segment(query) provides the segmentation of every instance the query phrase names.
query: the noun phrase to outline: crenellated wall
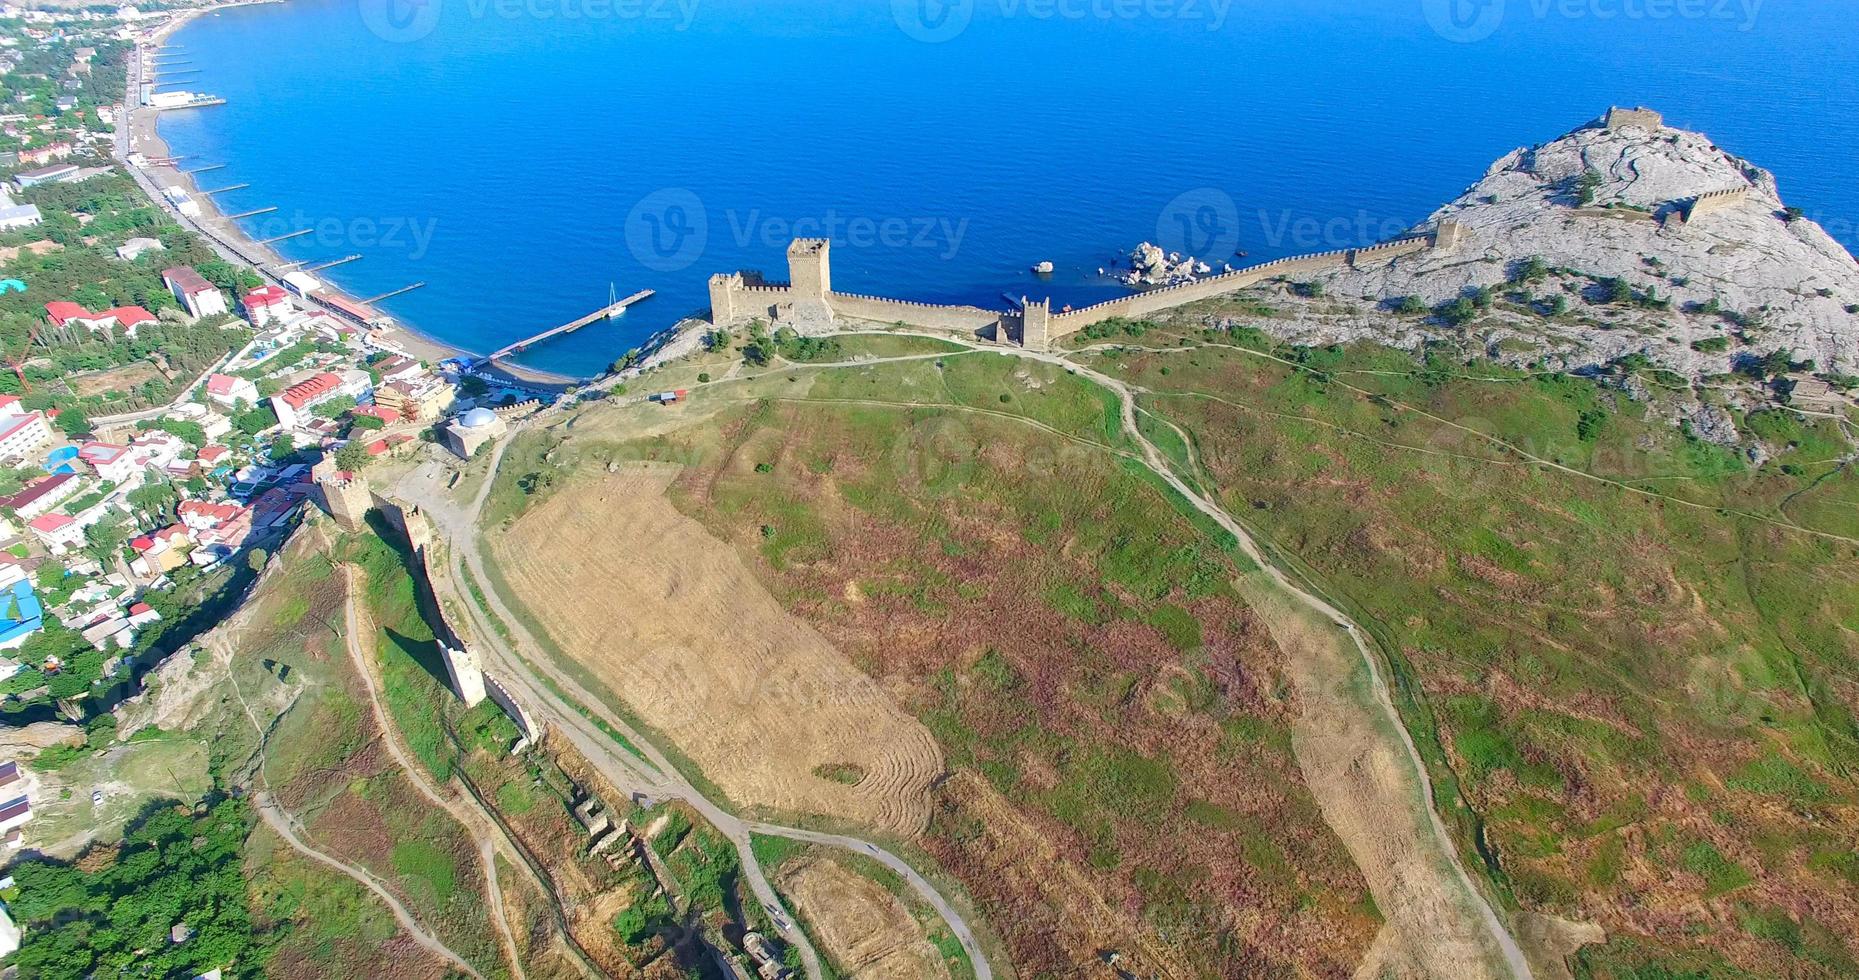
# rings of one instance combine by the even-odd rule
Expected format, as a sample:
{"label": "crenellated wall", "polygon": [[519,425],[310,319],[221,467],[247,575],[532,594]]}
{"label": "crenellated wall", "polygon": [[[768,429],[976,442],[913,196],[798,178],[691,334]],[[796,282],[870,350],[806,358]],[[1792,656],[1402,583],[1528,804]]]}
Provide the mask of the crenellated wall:
{"label": "crenellated wall", "polygon": [[1742,204],[1748,198],[1749,188],[1745,186],[1717,190],[1698,195],[1681,205],[1687,223],[1710,214],[1730,210]]}
{"label": "crenellated wall", "polygon": [[961,331],[971,333],[990,331],[1000,322],[1001,313],[977,307],[921,303],[833,291],[827,299],[834,315],[886,323],[900,322],[928,329]]}
{"label": "crenellated wall", "polygon": [[1042,350],[1055,340],[1112,317],[1139,317],[1252,286],[1269,279],[1386,263],[1434,248],[1448,250],[1458,245],[1463,229],[1448,219],[1433,234],[1410,237],[1358,249],[1343,249],[1283,258],[1197,280],[1151,289],[1079,309],[1053,313],[1048,300],[1026,301],[1022,310],[999,311],[967,306],[923,303],[830,290],[830,243],[819,239],[797,239],[787,250],[792,284],[771,284],[737,273],[713,275],[710,280],[713,324],[726,327],[756,318],[779,319],[784,308],[799,302],[822,302],[832,316],[967,334]]}

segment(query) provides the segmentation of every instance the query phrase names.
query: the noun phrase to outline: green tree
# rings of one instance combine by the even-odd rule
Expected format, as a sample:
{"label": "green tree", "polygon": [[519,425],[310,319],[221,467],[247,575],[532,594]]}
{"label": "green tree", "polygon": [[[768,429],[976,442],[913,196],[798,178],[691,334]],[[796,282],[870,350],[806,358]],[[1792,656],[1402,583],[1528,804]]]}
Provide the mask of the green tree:
{"label": "green tree", "polygon": [[73,438],[86,435],[90,432],[90,426],[89,419],[81,409],[73,407],[63,409],[57,419],[57,425],[68,436]]}
{"label": "green tree", "polygon": [[335,463],[339,469],[349,472],[361,472],[372,460],[364,443],[359,440],[351,440],[335,452]]}

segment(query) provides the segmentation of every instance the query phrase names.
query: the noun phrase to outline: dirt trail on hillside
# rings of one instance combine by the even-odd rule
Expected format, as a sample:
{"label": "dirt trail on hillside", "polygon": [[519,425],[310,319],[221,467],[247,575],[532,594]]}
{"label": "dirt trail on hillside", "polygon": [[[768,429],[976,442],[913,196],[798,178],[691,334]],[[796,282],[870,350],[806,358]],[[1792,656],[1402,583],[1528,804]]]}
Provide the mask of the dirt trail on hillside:
{"label": "dirt trail on hillside", "polygon": [[1356,975],[1356,980],[1390,977],[1484,978],[1504,975],[1493,965],[1503,961],[1493,950],[1451,868],[1436,849],[1413,767],[1378,713],[1362,710],[1373,699],[1367,670],[1346,636],[1251,576],[1241,585],[1245,600],[1265,622],[1284,655],[1284,669],[1294,688],[1293,749],[1306,783],[1328,823],[1345,844],[1368,883],[1386,923]]}
{"label": "dirt trail on hillside", "polygon": [[[551,638],[699,765],[704,773],[738,804],[824,814],[909,835],[922,833],[930,817],[928,790],[945,766],[931,734],[816,631],[781,608],[731,547],[682,514],[663,495],[677,468],[644,464],[580,478],[525,514],[507,532],[493,536],[492,549],[503,577]],[[824,766],[864,773],[853,785],[820,776]]]}
{"label": "dirt trail on hillside", "polygon": [[880,885],[832,860],[805,860],[783,871],[777,880],[783,892],[791,897],[826,949],[833,950],[835,963],[849,980],[944,980],[949,976],[936,949],[924,937],[921,928],[902,903]]}

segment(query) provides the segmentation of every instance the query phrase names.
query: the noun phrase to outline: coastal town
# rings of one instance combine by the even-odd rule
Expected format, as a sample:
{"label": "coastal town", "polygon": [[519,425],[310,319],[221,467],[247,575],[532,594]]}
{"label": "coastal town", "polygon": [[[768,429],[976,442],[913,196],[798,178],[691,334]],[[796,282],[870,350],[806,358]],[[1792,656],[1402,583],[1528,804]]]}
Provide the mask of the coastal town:
{"label": "coastal town", "polygon": [[[561,391],[486,372],[470,358],[436,358],[376,312],[299,271],[260,269],[197,224],[199,205],[178,185],[150,193],[146,157],[128,150],[128,126],[137,114],[212,105],[212,98],[130,89],[153,32],[173,26],[174,13],[23,10],[8,6],[0,10],[0,394],[0,715],[11,726],[58,718],[84,724],[140,688],[142,673],[188,642],[266,566],[322,483],[342,483],[383,457],[408,454],[432,443],[468,457],[496,437],[510,411],[531,411]],[[36,846],[32,764],[0,761],[0,857]],[[0,956],[11,952],[19,938],[0,906]]]}

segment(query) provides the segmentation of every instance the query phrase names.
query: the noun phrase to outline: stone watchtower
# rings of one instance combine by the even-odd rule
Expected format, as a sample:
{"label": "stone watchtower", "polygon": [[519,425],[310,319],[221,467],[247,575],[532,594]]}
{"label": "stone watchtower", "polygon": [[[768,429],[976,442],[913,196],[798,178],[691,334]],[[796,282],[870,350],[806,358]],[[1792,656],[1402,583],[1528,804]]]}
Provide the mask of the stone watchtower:
{"label": "stone watchtower", "polygon": [[1456,249],[1464,239],[1465,235],[1464,228],[1459,222],[1453,219],[1442,219],[1437,226],[1434,238],[1434,248],[1443,251],[1450,251]]}
{"label": "stone watchtower", "polygon": [[794,239],[787,251],[792,302],[811,302],[825,303],[832,290],[830,268],[830,239]]}
{"label": "stone watchtower", "polygon": [[1022,297],[1021,306],[1021,347],[1030,350],[1043,351],[1049,348],[1050,298],[1035,301]]}
{"label": "stone watchtower", "polygon": [[735,323],[740,315],[737,306],[737,295],[744,285],[744,278],[741,273],[719,273],[711,276],[708,281],[709,295],[711,306],[711,321],[714,326],[724,326]]}
{"label": "stone watchtower", "polygon": [[1663,119],[1660,113],[1645,107],[1628,108],[1610,107],[1604,119],[1604,128],[1611,132],[1633,127],[1644,129],[1651,133],[1656,133],[1663,128]]}
{"label": "stone watchtower", "polygon": [[368,482],[360,473],[351,473],[339,470],[332,457],[327,457],[312,468],[312,474],[320,493],[324,507],[344,530],[354,532],[366,529],[366,515],[373,507],[373,498]]}
{"label": "stone watchtower", "polygon": [[476,654],[467,649],[455,649],[441,641],[440,646],[444,662],[453,690],[467,706],[474,706],[484,700],[487,695],[485,676]]}

